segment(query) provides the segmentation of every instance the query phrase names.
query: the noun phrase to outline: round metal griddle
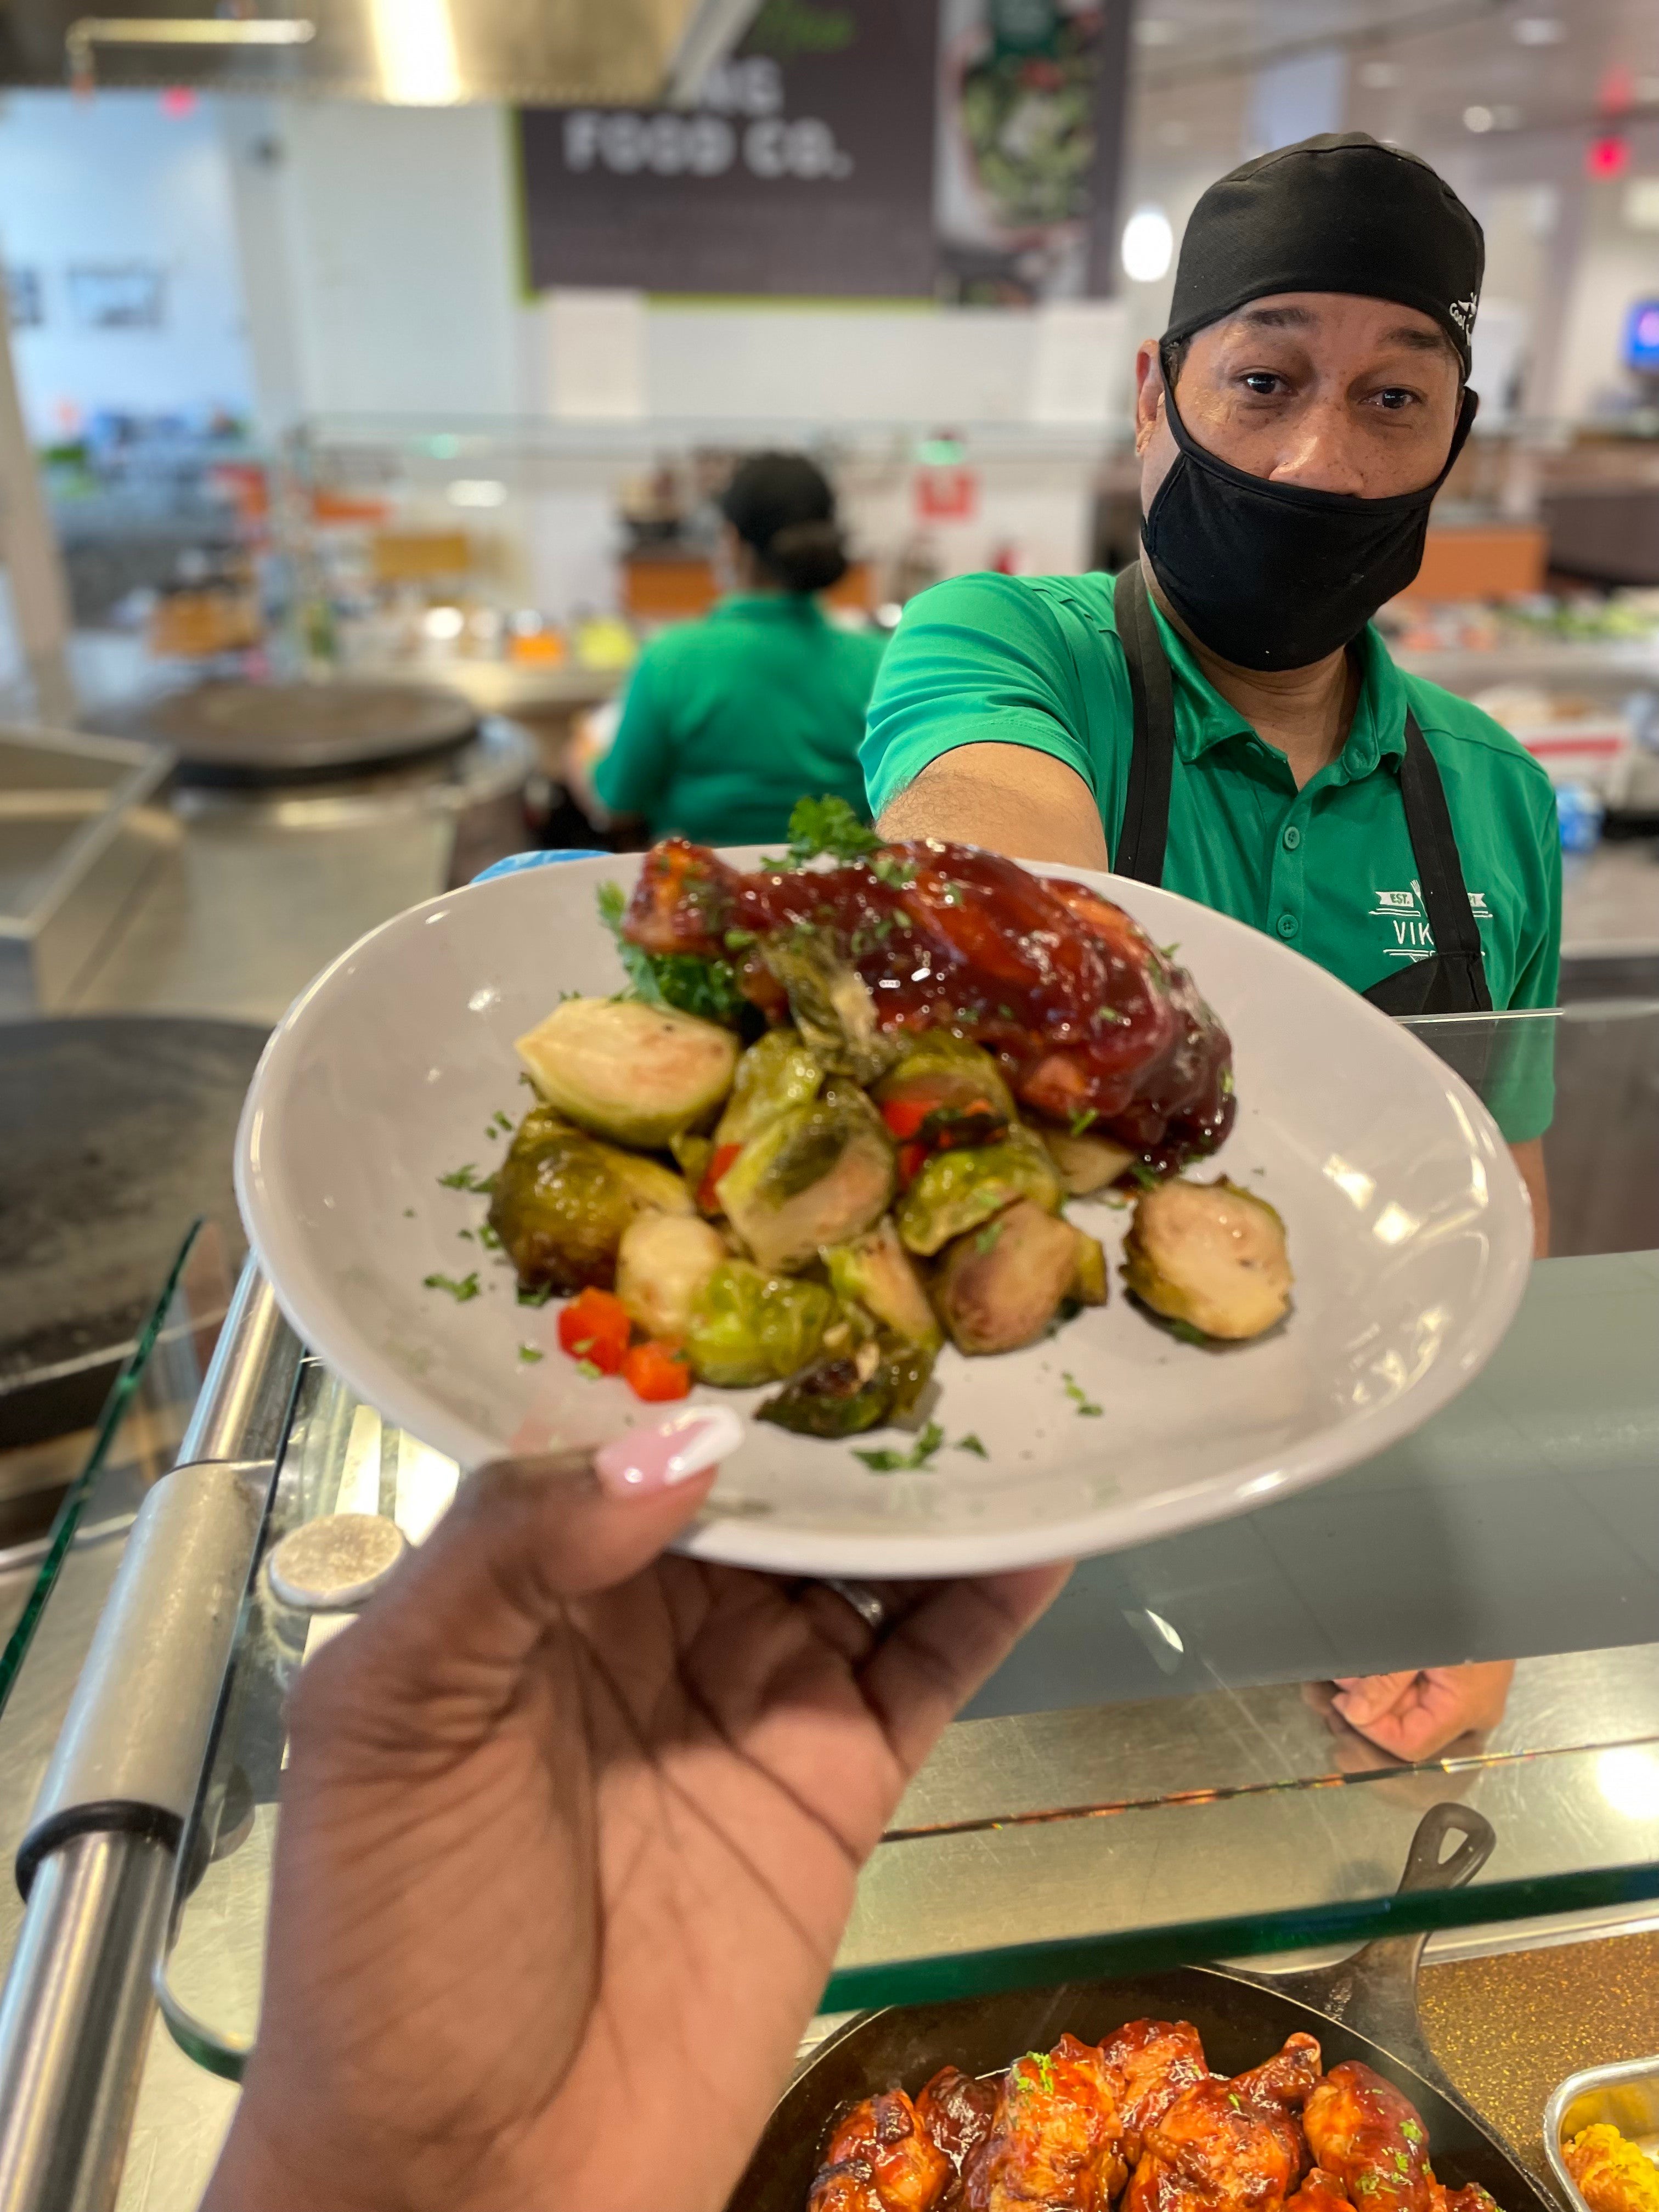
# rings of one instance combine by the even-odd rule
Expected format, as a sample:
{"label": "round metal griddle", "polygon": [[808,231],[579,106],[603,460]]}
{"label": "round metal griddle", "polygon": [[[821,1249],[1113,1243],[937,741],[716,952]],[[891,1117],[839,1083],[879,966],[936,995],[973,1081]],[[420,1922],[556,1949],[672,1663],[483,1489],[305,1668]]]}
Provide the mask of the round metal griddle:
{"label": "round metal griddle", "polygon": [[111,1382],[161,1290],[188,1226],[198,1214],[217,1221],[233,1253],[244,1248],[232,1185],[233,1143],[242,1101],[267,1034],[262,1027],[222,1020],[113,1016],[0,1023],[0,1238],[7,1260],[0,1273],[0,1448],[10,1448],[85,1426],[95,1419]]}
{"label": "round metal griddle", "polygon": [[[1360,2060],[1395,2083],[1415,2105],[1425,2125],[1436,2176],[1451,2187],[1481,2183],[1504,2212],[1558,2212],[1552,2197],[1460,2096],[1434,2060],[1418,2025],[1414,1981],[1424,1936],[1383,1937],[1334,1966],[1273,1977],[1206,1966],[886,2009],[861,2016],[824,2040],[781,2098],[726,2212],[801,2212],[832,2125],[854,2102],[898,2085],[914,2095],[945,2063],[981,2077],[1000,2073],[1024,2051],[1051,2048],[1064,2031],[1096,2043],[1122,2024],[1140,2017],[1188,2020],[1199,2031],[1212,2071],[1230,2075],[1261,2063],[1297,2030],[1317,2037],[1327,2068],[1344,2059]],[[1455,1887],[1479,1871],[1495,1840],[1490,1825],[1471,1809],[1443,1803],[1427,1813],[1413,1843],[1401,1890]],[[1443,1864],[1437,1853],[1452,1834],[1465,1839]]]}
{"label": "round metal griddle", "polygon": [[160,696],[106,718],[100,725],[108,733],[146,738],[174,751],[180,782],[246,788],[362,775],[456,751],[477,734],[475,710],[460,695],[433,686],[411,683],[321,681],[263,684],[215,681]]}

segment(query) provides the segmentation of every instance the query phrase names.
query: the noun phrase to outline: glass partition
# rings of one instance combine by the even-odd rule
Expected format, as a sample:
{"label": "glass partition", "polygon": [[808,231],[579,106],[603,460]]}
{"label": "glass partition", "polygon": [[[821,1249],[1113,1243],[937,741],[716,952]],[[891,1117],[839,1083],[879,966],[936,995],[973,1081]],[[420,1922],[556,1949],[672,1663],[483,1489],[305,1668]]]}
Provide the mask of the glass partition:
{"label": "glass partition", "polygon": [[[1507,1340],[1455,1402],[1382,1457],[1241,1518],[1080,1564],[1060,1601],[947,1733],[864,1875],[825,2007],[906,2001],[1202,1959],[1347,1945],[1377,1932],[1587,1912],[1622,1916],[1659,1893],[1659,1232],[1651,1213],[1659,1141],[1659,1002],[1624,1002],[1530,1015],[1420,1018],[1409,1025],[1502,1116],[1542,1126],[1558,1255],[1539,1264]],[[204,2063],[234,2075],[257,2027],[262,1933],[283,1750],[282,1698],[308,1650],[346,1622],[287,1613],[261,1581],[198,1815],[162,1999],[174,2035]],[[453,1492],[455,1467],[390,1427],[315,1363],[304,1379],[269,1537],[314,1514],[347,1507],[389,1513],[418,1540]],[[1411,1834],[1426,1807],[1446,1798],[1482,1811],[1498,1837],[1490,1861],[1467,1889],[1395,1897]],[[1397,1723],[1434,1707],[1431,1748],[1407,1756],[1344,1717],[1344,1680],[1398,1675]]]}

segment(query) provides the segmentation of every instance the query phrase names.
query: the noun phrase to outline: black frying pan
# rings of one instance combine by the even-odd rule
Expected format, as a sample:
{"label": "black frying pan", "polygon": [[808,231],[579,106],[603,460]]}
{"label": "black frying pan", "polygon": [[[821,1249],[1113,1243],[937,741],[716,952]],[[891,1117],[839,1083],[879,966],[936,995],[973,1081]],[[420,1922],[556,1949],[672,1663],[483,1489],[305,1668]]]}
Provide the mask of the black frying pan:
{"label": "black frying pan", "polygon": [[[1436,2176],[1454,2187],[1480,2182],[1506,2212],[1558,2212],[1553,2199],[1462,2099],[1433,2058],[1422,2035],[1414,1990],[1424,1937],[1422,1934],[1380,1939],[1334,1966],[1271,1977],[1206,1966],[878,2011],[856,2019],[822,2044],[781,2099],[726,2212],[801,2212],[832,2122],[849,2103],[896,2085],[915,2093],[946,2063],[980,2076],[1000,2071],[1024,2051],[1049,2048],[1066,2029],[1090,2042],[1140,2016],[1188,2019],[1199,2029],[1212,2070],[1231,2075],[1259,2064],[1297,2029],[1318,2037],[1327,2065],[1358,2058],[1393,2081],[1417,2106],[1427,2129]],[[1455,1887],[1473,1877],[1496,1842],[1490,1823],[1468,1808],[1442,1803],[1426,1814],[1413,1838],[1401,1890]],[[1459,1848],[1442,1864],[1439,1852],[1449,1834],[1462,1834]]]}

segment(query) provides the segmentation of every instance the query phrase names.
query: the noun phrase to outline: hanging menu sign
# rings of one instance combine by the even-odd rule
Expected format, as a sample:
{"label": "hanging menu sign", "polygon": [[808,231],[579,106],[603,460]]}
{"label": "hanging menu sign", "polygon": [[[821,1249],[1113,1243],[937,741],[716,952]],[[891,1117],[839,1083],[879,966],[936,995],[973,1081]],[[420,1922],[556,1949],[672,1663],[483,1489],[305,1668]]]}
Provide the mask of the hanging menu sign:
{"label": "hanging menu sign", "polygon": [[693,107],[647,111],[591,107],[523,110],[520,121],[530,279],[534,287],[617,287],[686,294],[902,296],[933,294],[935,276],[933,111],[937,46],[936,0],[767,0],[734,57],[709,74]]}

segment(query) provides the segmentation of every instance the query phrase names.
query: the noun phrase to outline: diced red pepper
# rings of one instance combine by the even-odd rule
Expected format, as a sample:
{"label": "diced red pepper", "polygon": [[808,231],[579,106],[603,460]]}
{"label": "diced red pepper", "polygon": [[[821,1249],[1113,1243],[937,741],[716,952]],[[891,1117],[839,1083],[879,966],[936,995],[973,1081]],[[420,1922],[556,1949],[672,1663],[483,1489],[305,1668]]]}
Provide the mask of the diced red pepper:
{"label": "diced red pepper", "polygon": [[626,1309],[613,1293],[589,1286],[569,1302],[558,1315],[557,1333],[562,1349],[574,1358],[588,1362],[605,1374],[613,1375],[622,1371],[631,1334],[631,1323]]}
{"label": "diced red pepper", "polygon": [[902,1143],[915,1138],[930,1113],[936,1110],[937,1101],[913,1096],[896,1097],[882,1105],[882,1117],[890,1134]]}
{"label": "diced red pepper", "polygon": [[700,1211],[707,1214],[714,1214],[721,1209],[715,1188],[742,1150],[741,1144],[732,1143],[717,1146],[713,1152],[698,1188],[696,1202]]}
{"label": "diced red pepper", "polygon": [[692,1386],[692,1372],[683,1352],[675,1346],[653,1339],[630,1347],[621,1364],[623,1376],[638,1398],[648,1402],[660,1402],[684,1398]]}
{"label": "diced red pepper", "polygon": [[927,1158],[928,1147],[917,1140],[900,1145],[897,1154],[897,1168],[901,1183],[908,1186]]}

